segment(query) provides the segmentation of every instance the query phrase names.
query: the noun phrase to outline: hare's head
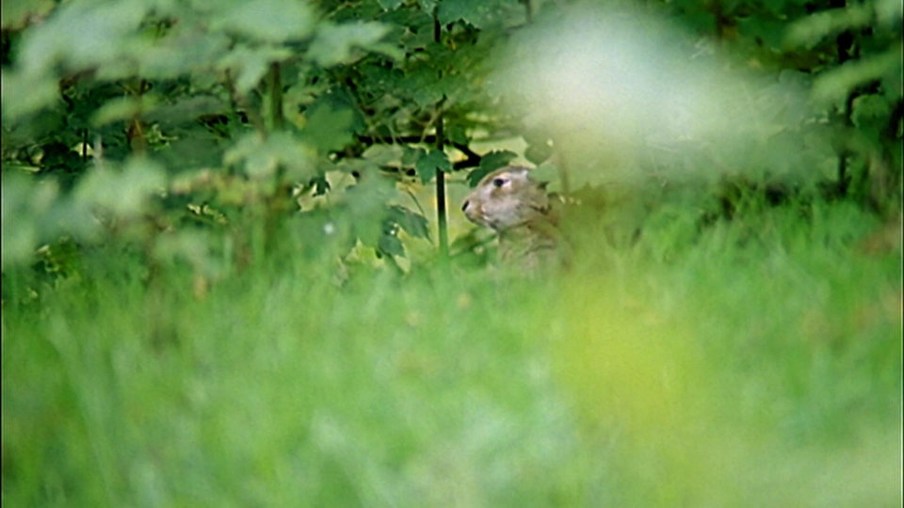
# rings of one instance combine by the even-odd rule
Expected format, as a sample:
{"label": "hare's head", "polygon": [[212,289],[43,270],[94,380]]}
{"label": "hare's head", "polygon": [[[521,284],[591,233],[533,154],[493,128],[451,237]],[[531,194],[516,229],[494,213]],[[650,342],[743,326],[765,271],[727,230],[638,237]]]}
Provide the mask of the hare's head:
{"label": "hare's head", "polygon": [[462,210],[471,222],[488,227],[500,232],[526,224],[548,213],[550,205],[544,184],[537,183],[530,178],[528,167],[510,166],[495,171],[485,176],[465,199],[462,205]]}

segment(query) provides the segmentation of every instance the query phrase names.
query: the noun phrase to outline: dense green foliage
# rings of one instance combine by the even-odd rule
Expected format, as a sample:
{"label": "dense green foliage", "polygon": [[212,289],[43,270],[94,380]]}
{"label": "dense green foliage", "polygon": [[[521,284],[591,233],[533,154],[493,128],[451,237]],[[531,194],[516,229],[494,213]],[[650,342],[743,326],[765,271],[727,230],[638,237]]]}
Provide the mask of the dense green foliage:
{"label": "dense green foliage", "polygon": [[[541,0],[7,0],[2,3],[2,501],[14,506],[85,505],[697,506],[900,505],[902,376],[902,9],[900,0],[826,0],[611,2],[603,12],[592,2]],[[485,265],[493,251],[485,233],[466,227],[455,201],[483,175],[512,161],[528,161],[562,198],[573,259],[567,270],[530,277]]]}
{"label": "dense green foliage", "polygon": [[[207,240],[177,247],[183,257],[202,247],[211,253],[193,259],[231,268],[273,244],[283,217],[301,207],[312,222],[341,224],[335,239],[346,248],[359,240],[392,262],[405,253],[398,233],[427,238],[430,207],[412,203],[399,189],[435,181],[439,244],[446,246],[445,175],[470,168],[469,183],[516,156],[507,150],[481,154],[473,145],[484,139],[519,136],[528,141],[524,156],[536,165],[549,159],[551,138],[566,152],[572,133],[538,127],[527,112],[492,107],[508,100],[494,81],[521,81],[502,72],[510,64],[499,56],[501,46],[537,38],[530,24],[543,25],[569,11],[568,4],[498,0],[311,2],[272,0],[256,2],[85,1],[49,2],[4,2],[3,20],[3,134],[4,221],[15,216],[16,228],[4,227],[3,268],[34,260],[37,247],[66,235],[81,243],[113,238],[140,244],[150,254],[158,243],[180,244],[169,239],[184,230],[201,230]],[[861,5],[811,2],[674,2],[648,6],[648,11],[669,14],[698,43],[717,40],[747,68],[763,68],[797,81],[813,81],[816,111],[783,116],[762,130],[741,131],[750,149],[778,154],[764,163],[777,171],[783,160],[797,171],[818,176],[821,151],[795,158],[805,137],[834,139],[837,171],[822,178],[839,192],[888,213],[900,208],[902,88],[900,5],[893,0],[878,0]],[[775,97],[747,88],[731,96],[730,127],[755,123],[746,110],[762,108]],[[516,70],[543,50],[525,44],[529,53],[511,53]],[[687,163],[723,171],[712,157]],[[230,255],[215,251],[225,242],[234,245]],[[666,166],[681,167],[681,157],[671,156]],[[798,108],[787,97],[779,108]],[[830,132],[810,135],[813,125]],[[313,245],[325,242],[322,236],[308,238]],[[356,193],[344,196],[352,182]],[[527,71],[542,77],[543,68]]]}

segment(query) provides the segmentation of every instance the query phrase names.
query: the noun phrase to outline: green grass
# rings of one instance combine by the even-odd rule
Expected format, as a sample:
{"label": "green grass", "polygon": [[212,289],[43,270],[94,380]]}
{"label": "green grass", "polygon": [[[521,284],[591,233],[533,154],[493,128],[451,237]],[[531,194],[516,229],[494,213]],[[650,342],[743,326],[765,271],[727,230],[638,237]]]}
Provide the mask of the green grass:
{"label": "green grass", "polygon": [[331,265],[305,259],[256,265],[215,285],[205,299],[193,298],[190,280],[172,268],[156,291],[143,287],[140,267],[125,255],[86,260],[81,278],[44,292],[40,303],[3,302],[3,502],[13,506],[893,506],[901,504],[901,251],[861,254],[856,245],[880,224],[871,215],[842,204],[810,206],[807,220],[793,207],[760,210],[701,229],[683,212],[663,208],[650,218],[638,243],[611,247],[589,225],[571,270],[560,277],[517,278],[495,271],[419,266],[408,277],[364,269],[337,285]]}

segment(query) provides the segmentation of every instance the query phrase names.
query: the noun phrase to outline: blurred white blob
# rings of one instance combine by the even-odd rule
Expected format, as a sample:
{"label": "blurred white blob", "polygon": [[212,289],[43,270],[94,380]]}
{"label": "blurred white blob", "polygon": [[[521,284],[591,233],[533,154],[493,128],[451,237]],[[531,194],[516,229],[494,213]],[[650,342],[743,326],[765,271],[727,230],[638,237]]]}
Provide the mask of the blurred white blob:
{"label": "blurred white blob", "polygon": [[755,77],[729,60],[719,58],[712,42],[691,40],[659,19],[632,11],[577,7],[553,19],[544,19],[515,35],[492,82],[506,107],[523,119],[526,129],[550,136],[574,169],[591,168],[576,178],[594,183],[635,173],[639,167],[683,174],[722,174],[728,172],[755,171],[783,174],[804,168],[806,172],[823,165],[832,153],[822,136],[805,136],[803,126],[819,123],[808,107],[804,79],[792,73]]}

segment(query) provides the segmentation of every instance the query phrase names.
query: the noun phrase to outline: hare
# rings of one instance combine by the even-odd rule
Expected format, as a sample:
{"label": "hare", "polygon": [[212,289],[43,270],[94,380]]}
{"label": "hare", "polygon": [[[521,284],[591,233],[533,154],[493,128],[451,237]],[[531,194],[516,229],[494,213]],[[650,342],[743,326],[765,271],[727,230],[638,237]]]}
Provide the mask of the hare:
{"label": "hare", "polygon": [[465,199],[461,208],[469,220],[479,225],[491,228],[497,233],[499,241],[499,260],[504,266],[517,265],[528,270],[532,270],[560,260],[558,248],[560,242],[556,216],[553,212],[550,199],[544,185],[530,179],[528,167],[510,166],[495,171],[485,176]]}

